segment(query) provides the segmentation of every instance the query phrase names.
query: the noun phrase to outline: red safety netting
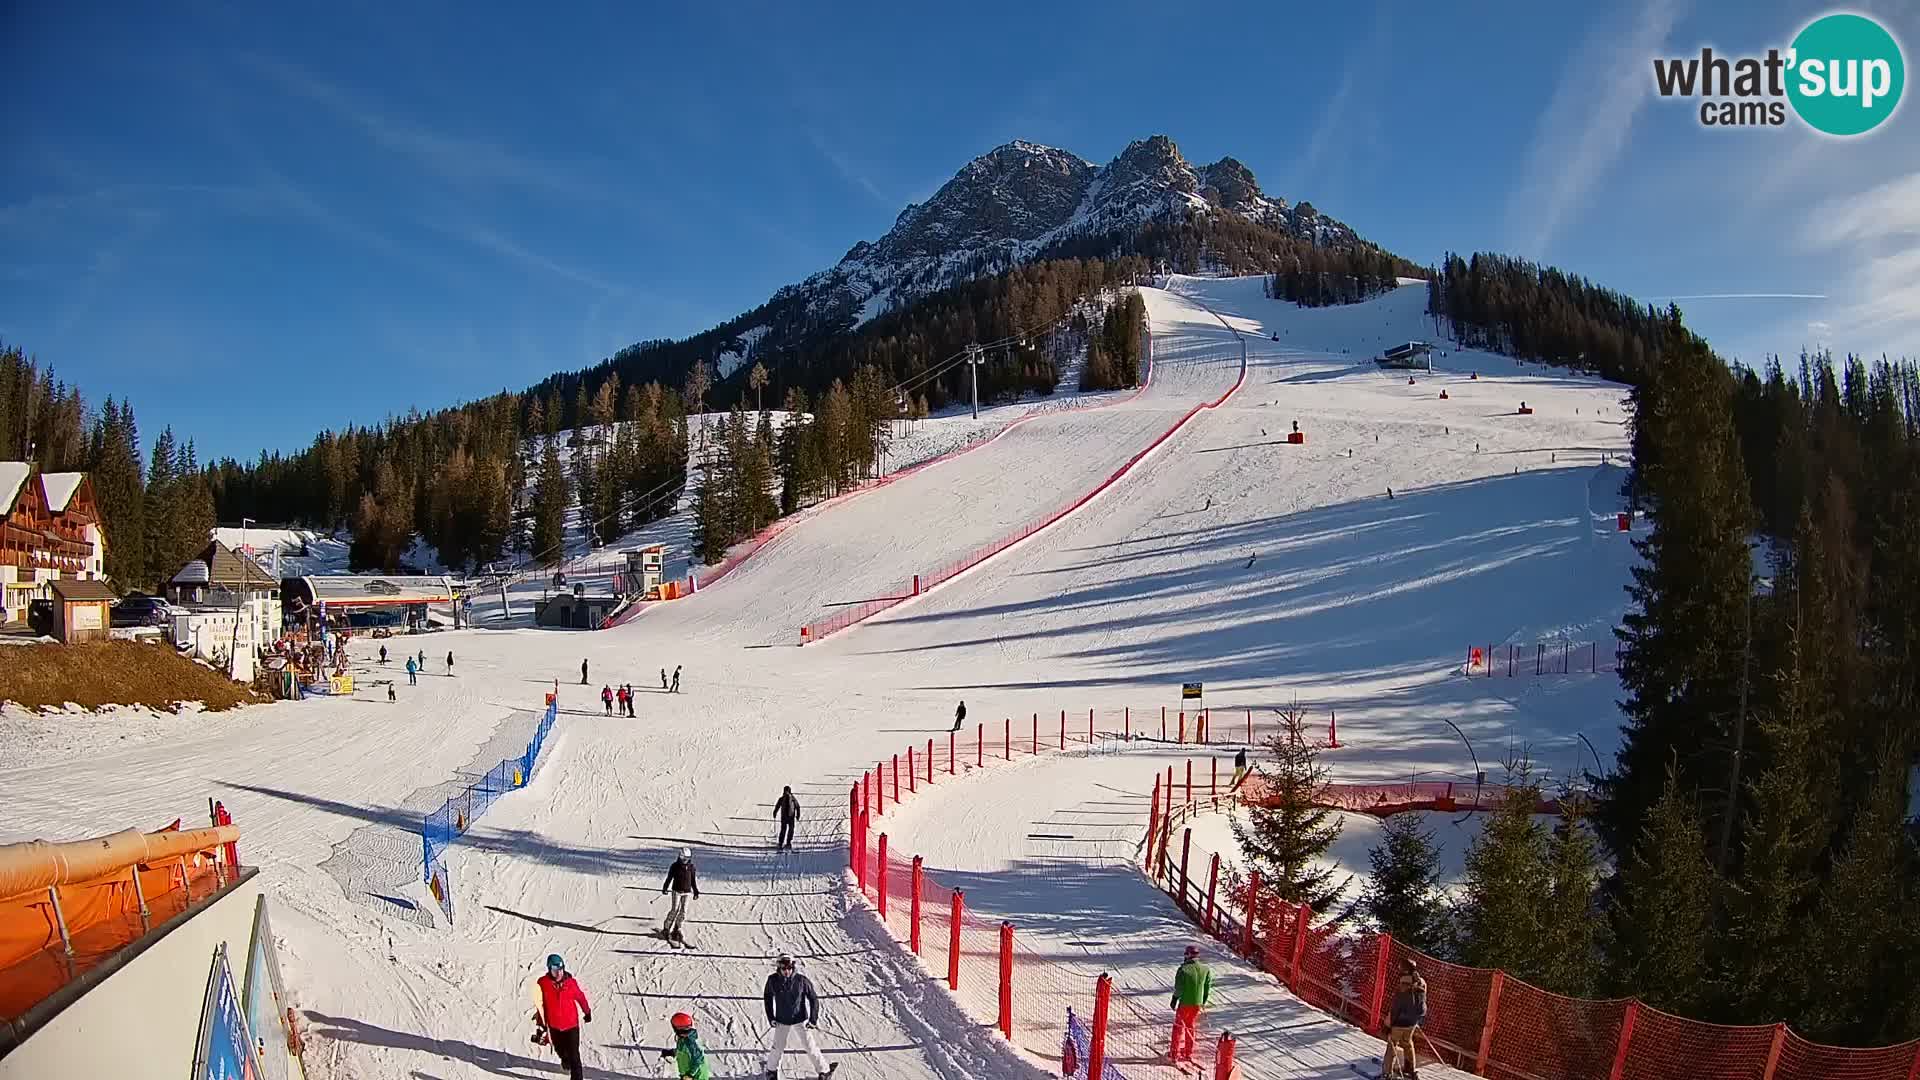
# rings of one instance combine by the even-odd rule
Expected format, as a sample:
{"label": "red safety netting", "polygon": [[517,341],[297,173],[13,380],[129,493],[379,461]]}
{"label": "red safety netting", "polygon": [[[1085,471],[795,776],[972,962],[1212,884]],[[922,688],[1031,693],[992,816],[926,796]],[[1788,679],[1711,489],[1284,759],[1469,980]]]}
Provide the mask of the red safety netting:
{"label": "red safety netting", "polygon": [[1095,487],[1065,505],[1038,514],[1001,537],[951,559],[896,586],[888,595],[837,609],[833,614],[805,626],[800,633],[803,642],[817,641],[889,609],[980,564],[1067,516],[1111,487],[1200,413],[1221,406],[1244,385],[1247,372],[1244,355],[1237,381],[1217,399],[1193,406],[1164,432],[1132,456]]}

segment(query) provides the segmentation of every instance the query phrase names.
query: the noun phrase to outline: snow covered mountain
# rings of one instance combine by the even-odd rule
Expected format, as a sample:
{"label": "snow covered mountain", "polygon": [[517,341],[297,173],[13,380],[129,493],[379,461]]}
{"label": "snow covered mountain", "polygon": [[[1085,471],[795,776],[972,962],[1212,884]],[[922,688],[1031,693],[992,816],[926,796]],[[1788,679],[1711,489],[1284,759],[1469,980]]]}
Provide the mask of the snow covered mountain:
{"label": "snow covered mountain", "polygon": [[1070,243],[1112,240],[1115,250],[1147,223],[1184,221],[1191,215],[1228,215],[1325,247],[1347,247],[1364,243],[1348,226],[1317,212],[1309,202],[1294,204],[1263,192],[1250,168],[1230,156],[1203,167],[1190,163],[1168,136],[1158,135],[1132,143],[1108,164],[1097,166],[1068,151],[1021,141],[1007,143],[969,162],[925,203],[907,205],[885,236],[855,244],[836,265],[780,290],[766,305],[724,328],[738,339],[719,353],[717,374],[724,379],[749,362],[758,350],[777,347],[795,334],[846,329],[939,289],[1044,257]]}

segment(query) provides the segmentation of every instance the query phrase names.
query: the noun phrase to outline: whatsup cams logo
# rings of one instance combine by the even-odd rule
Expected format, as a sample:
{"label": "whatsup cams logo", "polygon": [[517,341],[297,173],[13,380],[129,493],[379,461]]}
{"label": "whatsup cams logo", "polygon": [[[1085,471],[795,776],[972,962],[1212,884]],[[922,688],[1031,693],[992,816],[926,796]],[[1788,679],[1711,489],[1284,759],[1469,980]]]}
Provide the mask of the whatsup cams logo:
{"label": "whatsup cams logo", "polygon": [[1660,97],[1699,99],[1699,121],[1707,127],[1777,127],[1785,125],[1790,111],[1815,130],[1835,137],[1863,135],[1884,123],[1895,111],[1904,89],[1904,60],[1899,44],[1885,28],[1867,16],[1835,12],[1816,19],[1801,29],[1787,49],[1769,48],[1764,56],[1723,56],[1706,47],[1695,57],[1653,59],[1655,85]]}

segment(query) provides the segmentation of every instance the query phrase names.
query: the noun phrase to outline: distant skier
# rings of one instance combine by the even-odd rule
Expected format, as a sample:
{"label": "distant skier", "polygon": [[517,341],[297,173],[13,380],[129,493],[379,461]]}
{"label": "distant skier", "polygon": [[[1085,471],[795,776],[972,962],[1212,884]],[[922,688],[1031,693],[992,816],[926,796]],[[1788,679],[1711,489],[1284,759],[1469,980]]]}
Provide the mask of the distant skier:
{"label": "distant skier", "polygon": [[797,1035],[802,1049],[808,1054],[818,1076],[822,1078],[831,1076],[838,1063],[829,1066],[818,1046],[812,1030],[817,1026],[819,1011],[818,997],[809,978],[797,972],[793,957],[781,952],[776,963],[776,969],[767,979],[762,993],[768,1023],[772,1026],[771,1042],[764,1064],[767,1080],[777,1080],[780,1062],[791,1037]]}
{"label": "distant skier", "polygon": [[581,666],[581,685],[589,685],[588,680],[588,673],[589,669],[588,660],[583,659]]}
{"label": "distant skier", "polygon": [[669,1021],[675,1036],[675,1047],[661,1051],[661,1059],[674,1061],[673,1075],[681,1080],[712,1080],[712,1072],[704,1051],[699,1042],[693,1019],[690,1014],[682,1012],[673,1015]]}
{"label": "distant skier", "polygon": [[615,688],[614,695],[614,703],[618,708],[619,715],[623,717],[627,716],[627,695],[624,683],[621,687]]}
{"label": "distant skier", "polygon": [[388,649],[384,644],[379,647],[379,663],[384,665],[389,662]]}
{"label": "distant skier", "polygon": [[591,1022],[591,1007],[579,983],[566,971],[562,956],[555,954],[547,956],[547,973],[537,980],[541,1001],[540,1011],[535,1018],[537,1033],[545,1033],[563,1066],[567,1069],[569,1080],[582,1080],[583,1068],[580,1056],[580,1023]]}
{"label": "distant skier", "polygon": [[666,669],[663,666],[660,670],[660,684],[663,691],[668,690],[669,686],[668,677]]}
{"label": "distant skier", "polygon": [[777,849],[791,848],[795,824],[800,816],[800,807],[789,786],[785,786],[782,795],[775,804],[774,813],[780,824],[777,845]]}
{"label": "distant skier", "polygon": [[1248,761],[1247,750],[1243,747],[1235,754],[1235,768],[1233,780],[1233,784],[1236,788],[1244,778],[1248,770]]}
{"label": "distant skier", "polygon": [[387,683],[387,696],[390,703],[397,702],[397,695],[393,683],[389,680]]}
{"label": "distant skier", "polygon": [[448,676],[451,677],[453,673],[454,663],[454,653],[450,650],[447,655],[446,660],[446,668]]}
{"label": "distant skier", "polygon": [[1189,945],[1185,950],[1183,962],[1176,972],[1171,1004],[1175,1012],[1175,1020],[1171,1039],[1170,1060],[1175,1066],[1193,1064],[1198,1020],[1202,1010],[1210,1005],[1212,980],[1210,968],[1200,960],[1197,947]]}
{"label": "distant skier", "polygon": [[[1413,1035],[1424,1022],[1427,1005],[1427,988],[1414,960],[1409,958],[1398,982],[1398,988],[1391,1005],[1382,1077],[1406,1076],[1410,1080],[1417,1080],[1417,1053]],[[1405,1073],[1396,1072],[1396,1059],[1403,1056],[1406,1063]]]}
{"label": "distant skier", "polygon": [[679,852],[679,857],[671,864],[665,878],[661,892],[665,895],[671,893],[669,910],[662,927],[663,936],[676,943],[683,942],[682,931],[689,897],[698,898],[697,872],[690,848],[682,847]]}
{"label": "distant skier", "polygon": [[676,693],[680,692],[681,671],[681,665],[676,665],[672,675],[672,679],[670,693]]}
{"label": "distant skier", "polygon": [[417,659],[418,669],[421,673],[424,673],[426,665],[424,648],[419,651]]}
{"label": "distant skier", "polygon": [[603,704],[604,714],[609,717],[613,715],[613,710],[614,694],[610,686],[603,686],[601,697]]}
{"label": "distant skier", "polygon": [[951,731],[958,732],[966,716],[966,707],[962,699],[957,706],[956,710],[954,723]]}
{"label": "distant skier", "polygon": [[406,671],[410,685],[417,685],[417,667],[414,658],[410,656],[406,662]]}

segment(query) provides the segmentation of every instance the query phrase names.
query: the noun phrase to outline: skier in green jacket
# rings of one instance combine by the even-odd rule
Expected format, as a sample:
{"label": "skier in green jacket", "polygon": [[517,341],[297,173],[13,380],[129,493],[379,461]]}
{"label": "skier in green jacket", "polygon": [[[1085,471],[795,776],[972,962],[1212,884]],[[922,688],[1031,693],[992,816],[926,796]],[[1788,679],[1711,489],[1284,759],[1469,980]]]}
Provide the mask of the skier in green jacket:
{"label": "skier in green jacket", "polygon": [[674,1032],[676,1044],[673,1049],[661,1051],[661,1057],[674,1060],[674,1075],[682,1080],[712,1080],[712,1070],[705,1053],[699,1042],[693,1019],[690,1014],[682,1012],[673,1015],[670,1022]]}
{"label": "skier in green jacket", "polygon": [[1192,1065],[1195,1048],[1197,1023],[1202,1009],[1210,1005],[1212,982],[1211,968],[1200,961],[1197,946],[1187,946],[1183,962],[1177,970],[1174,981],[1174,991],[1171,1004],[1176,1012],[1171,1044],[1170,1061],[1177,1066],[1184,1062]]}

